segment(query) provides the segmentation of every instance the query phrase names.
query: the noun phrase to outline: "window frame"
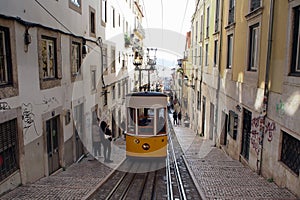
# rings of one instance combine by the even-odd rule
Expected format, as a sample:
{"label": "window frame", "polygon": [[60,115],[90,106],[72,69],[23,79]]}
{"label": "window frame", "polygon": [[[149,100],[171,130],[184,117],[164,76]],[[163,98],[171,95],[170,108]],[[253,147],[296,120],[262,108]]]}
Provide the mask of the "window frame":
{"label": "window frame", "polygon": [[108,69],[108,59],[107,54],[108,50],[107,45],[103,45],[102,50],[102,55],[103,53],[102,57],[103,61],[102,60],[103,64],[103,70],[107,75]]}
{"label": "window frame", "polygon": [[69,0],[69,8],[79,13],[80,14],[82,14],[82,4],[81,0],[75,0],[79,3],[79,7],[74,4],[74,0]]}
{"label": "window frame", "polygon": [[214,41],[214,65],[212,66],[217,67],[218,65],[218,58],[219,54],[218,56],[218,50],[219,40],[217,39],[215,40]]}
{"label": "window frame", "polygon": [[209,5],[206,9],[206,38],[209,38],[209,32],[210,18],[210,8]]}
{"label": "window frame", "polygon": [[230,25],[234,23],[235,21],[235,0],[229,0],[228,16],[228,25]]}
{"label": "window frame", "polygon": [[[233,46],[234,39],[234,35],[235,34],[231,33],[227,35],[227,53],[226,60],[227,58],[226,64],[226,68],[228,69],[232,69],[233,61],[233,50],[234,44]],[[230,41],[232,42],[229,42]]]}
{"label": "window frame", "polygon": [[115,73],[116,71],[116,60],[115,59],[116,55],[116,51],[115,47],[111,47],[111,63],[110,67],[111,69],[111,73]]}
{"label": "window frame", "polygon": [[[81,64],[83,59],[82,56],[82,43],[77,39],[72,39],[70,43],[71,43],[70,46],[71,49],[70,54],[71,70],[71,75],[72,79],[76,78],[77,77],[80,75],[81,75]],[[74,58],[73,51],[73,46],[76,45],[78,46],[77,53],[78,58]],[[75,73],[74,68],[74,65],[73,67],[74,61],[75,60],[79,60],[75,63],[77,63],[77,66],[75,66],[77,68]],[[73,81],[75,80],[71,80]]]}
{"label": "window frame", "polygon": [[107,22],[107,0],[102,0],[101,3],[101,25],[105,27]]}
{"label": "window frame", "polygon": [[[0,81],[0,87],[5,86],[11,85],[13,84],[12,81],[13,74],[12,69],[12,57],[11,52],[10,35],[10,31],[8,27],[6,27],[0,26],[0,32],[3,32],[3,47],[4,55],[3,53],[4,61],[4,67],[5,73],[4,71],[5,80],[1,81],[1,78]],[[0,56],[1,58],[1,54]]]}
{"label": "window frame", "polygon": [[[57,74],[57,51],[56,38],[43,35],[42,34],[41,41],[43,47],[43,45],[44,40],[46,43],[47,63],[46,69],[47,67],[47,73],[51,73],[50,65],[49,67],[48,64],[49,66],[51,59],[53,63],[54,72],[51,72],[54,74],[49,75],[45,76],[45,75],[42,75],[43,80],[52,79],[54,79],[58,77]],[[49,42],[52,42],[53,46],[53,50],[52,55],[49,56],[49,51],[52,51],[48,48],[51,43]],[[45,73],[45,70],[43,66],[42,67],[43,74]],[[44,60],[44,56],[42,52],[42,60]],[[44,61],[43,62],[44,64]]]}
{"label": "window frame", "polygon": [[207,67],[209,64],[209,60],[208,62],[209,58],[209,43],[206,43],[205,46],[205,65],[203,65]]}
{"label": "window frame", "polygon": [[219,26],[220,16],[220,0],[216,0],[216,4],[215,19],[215,32],[218,32],[219,30],[220,24]]}
{"label": "window frame", "polygon": [[[257,71],[259,67],[259,53],[260,39],[259,41],[260,33],[260,23],[256,23],[250,26],[249,27],[248,52],[248,71]],[[254,31],[256,34],[256,38],[257,39],[253,38],[253,35]],[[255,46],[252,45],[256,44],[255,45]],[[254,44],[253,42],[254,40]]]}
{"label": "window frame", "polygon": [[[280,155],[279,160],[285,167],[289,169],[289,171],[298,177],[300,176],[300,168],[298,168],[298,173],[293,169],[291,167],[289,163],[287,163],[287,160],[283,159],[283,156],[284,152],[283,154],[284,149],[287,149],[283,147],[285,146],[283,146],[285,142],[284,141],[284,137],[287,137],[294,140],[299,144],[300,144],[300,140],[296,137],[288,132],[289,131],[281,130],[281,138]],[[292,145],[287,145],[288,150],[291,150]],[[295,145],[298,146],[300,145]]]}
{"label": "window frame", "polygon": [[96,37],[96,28],[97,30],[96,23],[97,25],[96,20],[96,10],[90,6],[89,7],[89,26],[90,36],[92,37]]}
{"label": "window frame", "polygon": [[[300,76],[300,35],[299,37],[300,31],[300,5],[299,5],[292,7],[292,19],[291,23],[292,23],[290,30],[291,30],[291,43],[290,52],[291,50],[290,57],[291,61],[290,62],[290,71],[289,75],[292,76]],[[298,9],[298,12],[296,12],[296,9]]]}
{"label": "window frame", "polygon": [[91,91],[92,93],[96,92],[97,86],[97,75],[96,66],[91,66],[91,72],[90,70],[91,79],[90,77],[91,83]]}
{"label": "window frame", "polygon": [[[249,8],[250,12],[252,12],[258,9],[262,6],[262,0],[250,0],[249,4]],[[257,4],[258,2],[256,1],[259,1],[259,5]]]}
{"label": "window frame", "polygon": [[[41,28],[38,28],[37,33],[38,31],[38,57],[39,73],[40,87],[42,90],[51,88],[61,86],[62,73],[62,69],[61,48],[61,34],[58,32]],[[56,73],[55,77],[51,78],[45,78],[44,79],[42,65],[43,67],[42,52],[42,37],[49,38],[53,38],[55,41],[55,48],[54,52],[56,57]]]}

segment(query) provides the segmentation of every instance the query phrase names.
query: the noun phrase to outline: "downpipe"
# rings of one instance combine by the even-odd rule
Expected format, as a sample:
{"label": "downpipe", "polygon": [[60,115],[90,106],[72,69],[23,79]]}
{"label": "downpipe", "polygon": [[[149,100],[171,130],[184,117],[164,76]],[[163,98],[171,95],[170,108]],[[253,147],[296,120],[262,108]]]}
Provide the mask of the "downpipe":
{"label": "downpipe", "polygon": [[274,0],[270,0],[270,14],[269,23],[268,42],[267,57],[266,64],[265,79],[264,92],[263,105],[260,122],[260,135],[261,139],[259,142],[259,146],[260,146],[259,150],[259,154],[257,158],[257,172],[260,176],[261,174],[263,155],[263,146],[265,129],[267,114],[268,109],[269,91],[269,74],[271,57],[272,49],[272,42],[273,28],[274,8]]}

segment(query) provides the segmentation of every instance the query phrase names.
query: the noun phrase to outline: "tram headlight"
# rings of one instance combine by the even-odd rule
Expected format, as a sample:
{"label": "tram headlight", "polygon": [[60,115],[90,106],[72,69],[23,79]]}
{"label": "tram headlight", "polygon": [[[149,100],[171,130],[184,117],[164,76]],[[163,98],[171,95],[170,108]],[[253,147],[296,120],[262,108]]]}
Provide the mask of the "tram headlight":
{"label": "tram headlight", "polygon": [[140,140],[138,139],[134,139],[134,143],[139,144],[140,142]]}
{"label": "tram headlight", "polygon": [[150,149],[150,145],[146,143],[145,142],[142,146],[143,149],[145,150],[149,150]]}

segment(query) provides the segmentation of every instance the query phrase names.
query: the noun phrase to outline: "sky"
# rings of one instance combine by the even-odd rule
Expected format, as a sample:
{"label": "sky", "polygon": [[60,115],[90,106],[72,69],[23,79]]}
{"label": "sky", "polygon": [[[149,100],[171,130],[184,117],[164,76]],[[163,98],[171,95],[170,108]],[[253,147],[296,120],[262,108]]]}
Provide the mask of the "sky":
{"label": "sky", "polygon": [[145,30],[146,37],[144,41],[144,46],[157,48],[157,56],[160,63],[159,64],[171,67],[177,64],[176,60],[183,57],[183,53],[185,48],[185,41],[186,33],[190,31],[191,23],[191,19],[194,12],[195,6],[195,0],[140,0],[140,4],[143,8],[144,15],[143,22],[143,27]]}

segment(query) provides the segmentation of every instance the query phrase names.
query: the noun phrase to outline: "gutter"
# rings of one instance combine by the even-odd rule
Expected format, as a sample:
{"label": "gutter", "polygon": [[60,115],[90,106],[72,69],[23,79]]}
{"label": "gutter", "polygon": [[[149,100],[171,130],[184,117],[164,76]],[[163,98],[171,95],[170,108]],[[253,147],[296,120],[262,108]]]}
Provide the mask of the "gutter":
{"label": "gutter", "polygon": [[267,58],[266,62],[265,81],[264,90],[263,109],[261,115],[261,123],[263,126],[260,130],[261,141],[260,142],[259,147],[260,145],[259,157],[257,161],[258,174],[260,175],[261,173],[262,164],[263,154],[263,144],[265,128],[265,123],[267,116],[268,105],[269,95],[269,75],[271,58],[272,48],[272,42],[273,28],[274,8],[274,0],[270,0],[270,13],[269,24],[268,41]]}

